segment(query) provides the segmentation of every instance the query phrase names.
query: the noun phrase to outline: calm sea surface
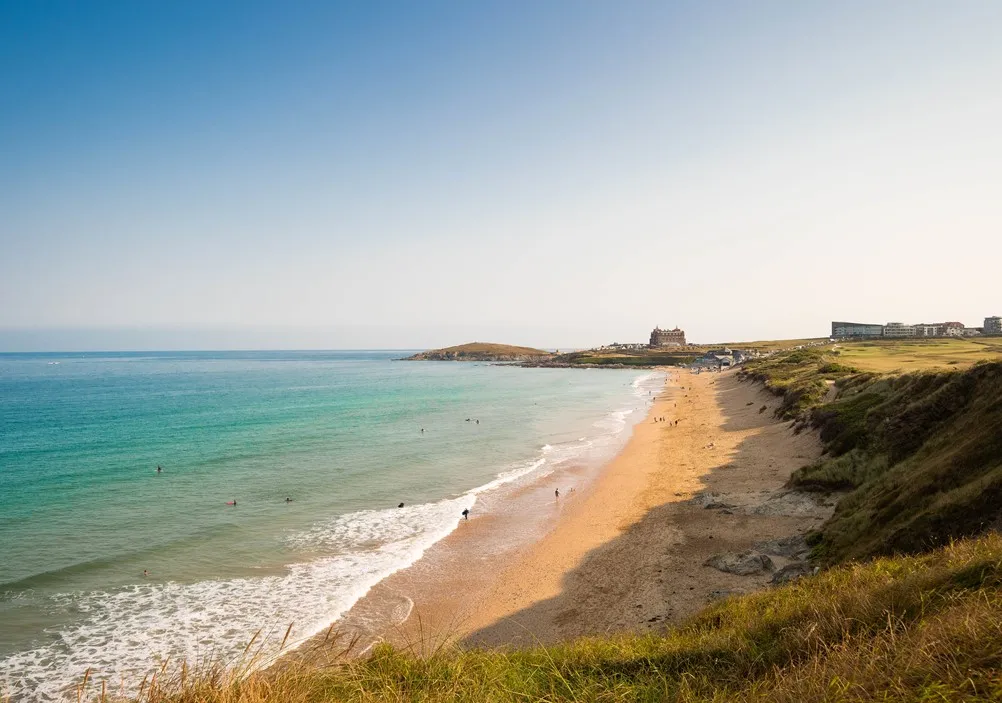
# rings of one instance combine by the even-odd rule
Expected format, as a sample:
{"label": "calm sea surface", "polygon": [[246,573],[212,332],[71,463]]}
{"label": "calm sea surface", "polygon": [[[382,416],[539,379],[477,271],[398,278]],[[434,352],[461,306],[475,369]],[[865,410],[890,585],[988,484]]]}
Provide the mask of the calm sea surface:
{"label": "calm sea surface", "polygon": [[531,481],[567,462],[597,462],[608,458],[622,443],[662,377],[643,372],[528,369],[480,364],[393,361],[401,352],[220,352],[202,353],[0,354],[0,692],[14,692],[14,700],[55,700],[89,667],[116,686],[137,681],[164,657],[233,657],[261,627],[280,638],[291,622],[295,641],[327,628],[378,580],[409,564],[458,525],[461,511],[502,484]]}

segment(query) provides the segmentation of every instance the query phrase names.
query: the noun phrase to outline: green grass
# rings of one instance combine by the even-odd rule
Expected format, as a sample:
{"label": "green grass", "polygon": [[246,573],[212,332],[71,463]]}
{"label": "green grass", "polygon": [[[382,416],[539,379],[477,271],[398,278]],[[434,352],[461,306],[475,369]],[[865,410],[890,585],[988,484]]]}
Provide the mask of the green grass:
{"label": "green grass", "polygon": [[315,703],[389,701],[465,702],[568,701],[677,701],[681,703],[736,701],[807,703],[818,701],[998,701],[1002,695],[1002,540],[998,534],[952,544],[922,556],[885,559],[835,568],[787,586],[718,602],[690,621],[665,633],[587,638],[559,645],[518,650],[469,650],[443,645],[423,656],[383,645],[364,657],[323,665],[307,660],[243,677],[223,668],[170,674],[166,670],[134,700],[144,703]]}
{"label": "green grass", "polygon": [[797,472],[790,482],[795,486],[854,489],[839,502],[835,515],[822,527],[818,555],[829,561],[927,549],[952,538],[983,532],[1002,520],[1002,361],[978,364],[965,371],[911,374],[889,379],[872,379],[833,403],[812,411],[812,422],[820,427],[830,457]]}
{"label": "green grass", "polygon": [[[744,372],[783,396],[780,414],[819,429],[826,454],[818,461],[795,472],[789,486],[820,491],[850,490],[838,503],[835,513],[814,538],[814,556],[825,563],[897,553],[916,553],[942,544],[950,539],[977,534],[1002,523],[1002,362],[980,362],[960,371],[960,363],[948,371],[930,371],[899,375],[858,372],[844,362],[846,355],[825,347],[793,351],[748,363]],[[829,383],[834,381],[835,399],[829,402]]]}
{"label": "green grass", "polygon": [[691,353],[669,352],[654,350],[645,350],[634,352],[621,352],[599,353],[590,351],[569,353],[555,358],[558,362],[580,365],[587,365],[602,366],[620,364],[630,366],[671,366],[690,363],[696,355]]}
{"label": "green grass", "polygon": [[724,347],[762,352],[771,352],[794,349],[799,346],[811,345],[826,342],[828,338],[806,338],[804,339],[774,340],[765,340],[746,342],[733,342],[701,346],[707,349]]}
{"label": "green grass", "polygon": [[829,383],[850,376],[858,371],[852,367],[840,362],[839,354],[828,347],[808,347],[774,355],[748,362],[740,373],[744,376],[764,383],[769,390],[783,398],[778,413],[780,417],[793,418],[800,416],[804,411],[820,404],[829,392]]}

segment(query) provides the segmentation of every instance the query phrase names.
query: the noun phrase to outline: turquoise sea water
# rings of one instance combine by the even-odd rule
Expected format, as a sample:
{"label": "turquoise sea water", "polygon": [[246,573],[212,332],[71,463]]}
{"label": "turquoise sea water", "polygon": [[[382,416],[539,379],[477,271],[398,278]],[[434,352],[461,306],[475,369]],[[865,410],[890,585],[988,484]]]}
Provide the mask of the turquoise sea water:
{"label": "turquoise sea water", "polygon": [[211,353],[0,354],[0,685],[24,700],[55,700],[89,667],[112,682],[137,681],[162,657],[234,656],[262,626],[282,634],[291,622],[296,641],[324,629],[379,580],[416,560],[425,549],[457,527],[461,512],[504,483],[529,481],[566,463],[605,460],[622,442],[659,380],[645,372],[529,369],[481,364],[394,361],[400,352],[221,352]]}

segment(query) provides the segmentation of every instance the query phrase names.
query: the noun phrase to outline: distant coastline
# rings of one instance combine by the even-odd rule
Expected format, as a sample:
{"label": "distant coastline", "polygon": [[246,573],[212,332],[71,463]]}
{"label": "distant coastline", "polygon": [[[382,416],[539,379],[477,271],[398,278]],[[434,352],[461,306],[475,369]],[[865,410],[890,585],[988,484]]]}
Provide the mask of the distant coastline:
{"label": "distant coastline", "polygon": [[693,362],[700,353],[689,349],[668,350],[663,348],[657,349],[611,350],[601,349],[563,353],[528,347],[491,343],[474,342],[466,344],[421,352],[402,359],[406,361],[468,361],[502,363],[513,363],[526,368],[572,368],[647,369],[666,366],[682,366]]}

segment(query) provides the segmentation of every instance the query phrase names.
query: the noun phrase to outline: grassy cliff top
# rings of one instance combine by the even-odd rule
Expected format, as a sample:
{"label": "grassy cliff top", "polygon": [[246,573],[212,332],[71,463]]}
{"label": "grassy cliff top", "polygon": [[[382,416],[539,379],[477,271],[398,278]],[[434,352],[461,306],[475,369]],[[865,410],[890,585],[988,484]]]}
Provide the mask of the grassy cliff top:
{"label": "grassy cliff top", "polygon": [[[965,536],[980,534],[1002,523],[1002,360],[972,363],[966,341],[951,343],[895,343],[864,347],[867,355],[851,355],[852,347],[802,349],[748,362],[741,373],[761,381],[783,400],[778,414],[819,430],[825,453],[818,461],[797,471],[790,479],[791,488],[821,491],[846,491],[834,514],[814,535],[814,555],[827,563],[903,552],[916,553]],[[913,360],[906,368],[928,366],[928,370],[901,373],[871,372],[882,359],[888,367],[898,369],[903,361]],[[863,370],[855,366],[860,359],[868,361]],[[985,345],[980,353],[990,355],[991,349]]]}
{"label": "grassy cliff top", "polygon": [[438,349],[430,350],[416,354],[407,359],[412,360],[499,360],[537,358],[551,356],[551,352],[539,349],[527,347],[493,343],[473,342],[465,344]]}
{"label": "grassy cliff top", "polygon": [[1002,537],[994,533],[978,540],[965,540],[918,557],[897,557],[835,568],[792,584],[718,602],[688,622],[660,633],[605,636],[528,649],[464,649],[440,640],[417,643],[407,651],[381,644],[364,657],[344,660],[335,644],[329,654],[317,653],[317,661],[252,674],[206,669],[156,678],[135,701],[145,703],[361,703],[417,701],[428,703],[465,703],[671,701],[682,703],[766,702],[773,703],[856,703],[867,701],[997,701],[1002,692]]}

